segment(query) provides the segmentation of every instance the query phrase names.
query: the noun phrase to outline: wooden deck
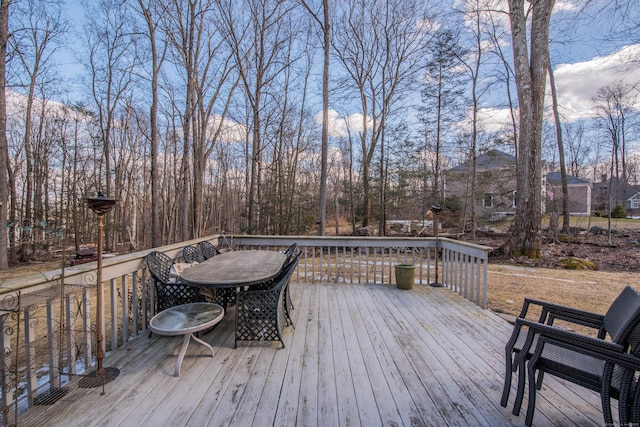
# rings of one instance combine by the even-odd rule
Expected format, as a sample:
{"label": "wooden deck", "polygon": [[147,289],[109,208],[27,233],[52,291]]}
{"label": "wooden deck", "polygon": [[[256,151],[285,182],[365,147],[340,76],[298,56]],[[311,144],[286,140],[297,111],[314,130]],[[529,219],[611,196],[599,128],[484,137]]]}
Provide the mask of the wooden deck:
{"label": "wooden deck", "polygon": [[[101,395],[101,389],[80,389],[75,387],[55,405],[34,407],[20,418],[19,425],[94,426],[230,426],[377,426],[482,426],[523,425],[526,399],[521,416],[515,417],[499,404],[504,374],[504,347],[512,326],[491,312],[482,309],[446,289],[418,286],[407,292],[385,285],[324,285],[292,284],[294,328],[285,328],[285,350],[277,343],[242,343],[233,349],[233,307],[217,328],[201,337],[215,348],[215,357],[209,357],[204,347],[192,342],[183,363],[181,377],[173,377],[177,352],[182,342],[182,337],[140,336],[107,357],[104,365],[121,368],[120,376],[105,387],[106,395]],[[566,386],[548,375],[538,399],[534,425],[588,426],[603,424],[598,395],[576,386]],[[509,406],[513,401],[515,391],[511,392]]]}

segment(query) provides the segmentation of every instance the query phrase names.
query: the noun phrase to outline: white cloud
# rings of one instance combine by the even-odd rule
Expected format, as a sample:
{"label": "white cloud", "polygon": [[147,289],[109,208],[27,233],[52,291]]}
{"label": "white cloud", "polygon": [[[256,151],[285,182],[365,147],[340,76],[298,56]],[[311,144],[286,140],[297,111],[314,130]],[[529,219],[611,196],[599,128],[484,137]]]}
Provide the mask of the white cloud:
{"label": "white cloud", "polygon": [[[346,137],[350,131],[353,134],[363,131],[363,115],[360,113],[355,113],[348,116],[343,116],[334,110],[329,110],[329,137]],[[322,123],[322,112],[319,112],[316,116],[316,122],[320,124]],[[369,125],[371,125],[371,121],[369,118]]]}
{"label": "white cloud", "polygon": [[570,1],[564,0],[560,0],[555,2],[553,9],[554,14],[555,13],[560,12],[573,12],[577,10],[578,9],[576,5],[573,1],[569,0]]}
{"label": "white cloud", "polygon": [[[603,87],[619,81],[623,83],[636,83],[640,81],[640,69],[628,65],[640,58],[640,44],[634,44],[623,48],[608,55],[596,57],[590,60],[571,64],[560,64],[554,69],[554,74],[558,96],[558,101],[566,120],[573,121],[583,118],[590,118],[594,116],[592,99],[598,90]],[[546,105],[552,105],[549,100]]]}
{"label": "white cloud", "polygon": [[[632,84],[640,82],[640,67],[629,67],[630,63],[637,62],[640,57],[640,44],[625,47],[608,55],[596,57],[590,60],[571,64],[560,64],[555,68],[554,73],[559,105],[563,120],[573,122],[582,119],[589,119],[595,117],[593,97],[600,88],[618,82]],[[499,131],[511,123],[509,109],[484,108],[479,111],[479,118],[484,130],[488,132]],[[550,88],[547,88],[545,106],[549,109],[552,105]],[[550,112],[546,120],[553,120]]]}

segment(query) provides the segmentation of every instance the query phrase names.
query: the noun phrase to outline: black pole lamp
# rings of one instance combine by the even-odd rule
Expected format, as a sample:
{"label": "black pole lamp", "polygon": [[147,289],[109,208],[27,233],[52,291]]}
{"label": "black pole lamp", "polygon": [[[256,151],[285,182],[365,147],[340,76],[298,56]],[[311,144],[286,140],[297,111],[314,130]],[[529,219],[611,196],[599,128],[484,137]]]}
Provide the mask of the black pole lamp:
{"label": "black pole lamp", "polygon": [[89,388],[101,386],[115,379],[120,373],[119,369],[111,367],[103,367],[104,351],[103,342],[104,344],[103,327],[104,316],[103,297],[102,266],[103,242],[103,235],[104,227],[103,218],[105,214],[112,210],[118,200],[108,198],[99,190],[96,198],[86,198],[88,207],[98,216],[97,271],[97,299],[96,332],[97,345],[96,354],[96,369],[94,373],[84,378],[79,382],[79,386],[85,388]]}
{"label": "black pole lamp", "polygon": [[439,246],[439,242],[438,231],[439,227],[438,222],[438,215],[442,209],[440,206],[432,206],[433,219],[434,235],[436,243],[435,258],[435,281],[429,284],[433,287],[444,287],[439,281],[438,261],[440,249]]}

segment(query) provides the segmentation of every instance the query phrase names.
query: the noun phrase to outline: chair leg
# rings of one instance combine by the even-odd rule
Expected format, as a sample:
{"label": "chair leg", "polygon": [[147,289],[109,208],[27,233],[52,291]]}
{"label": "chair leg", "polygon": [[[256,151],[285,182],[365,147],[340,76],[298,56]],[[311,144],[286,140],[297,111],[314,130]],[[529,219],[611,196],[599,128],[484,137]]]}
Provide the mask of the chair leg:
{"label": "chair leg", "polygon": [[526,362],[523,358],[521,361],[518,357],[518,363],[517,367],[518,373],[518,384],[517,389],[516,396],[512,413],[513,415],[518,416],[522,405],[524,395],[526,380]]}
{"label": "chair leg", "polygon": [[[613,419],[611,407],[611,402],[609,386],[608,386],[611,382],[613,374],[613,365],[606,363],[602,381],[603,387],[600,393],[602,408],[605,424],[607,426],[613,426]],[[625,394],[622,387],[625,387],[625,378],[623,377],[621,384],[620,397]],[[619,402],[620,408],[619,410],[621,414],[625,412],[623,407],[624,403],[622,398]],[[627,425],[622,423],[622,418],[626,419],[626,415],[620,419],[621,425]]]}
{"label": "chair leg", "polygon": [[618,404],[619,414],[619,423],[621,426],[625,425],[639,425],[636,423],[634,424],[633,417],[633,412],[634,406],[638,406],[637,398],[634,398],[634,394],[638,390],[634,390],[635,376],[635,371],[627,371],[623,377],[621,388],[620,399]]}
{"label": "chair leg", "polygon": [[510,350],[506,350],[505,359],[505,375],[504,382],[503,391],[501,399],[501,406],[506,407],[507,405],[511,386],[513,370],[513,362],[512,355]]}

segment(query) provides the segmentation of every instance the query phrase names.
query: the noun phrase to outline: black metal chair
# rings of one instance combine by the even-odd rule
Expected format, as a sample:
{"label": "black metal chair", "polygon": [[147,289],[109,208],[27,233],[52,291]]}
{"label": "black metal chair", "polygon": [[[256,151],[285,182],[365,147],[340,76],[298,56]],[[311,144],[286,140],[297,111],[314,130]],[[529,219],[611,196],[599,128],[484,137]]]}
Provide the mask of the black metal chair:
{"label": "black metal chair", "polygon": [[290,246],[284,251],[283,252],[287,257],[285,264],[288,264],[291,260],[296,251],[297,247],[297,243],[294,243]]}
{"label": "black metal chair", "polygon": [[[251,286],[251,290],[267,290],[272,288],[276,284],[280,277],[288,272],[288,270],[295,270],[299,262],[302,253],[299,252],[292,254],[293,258],[288,258],[288,259],[283,266],[280,272],[275,278],[256,285]],[[287,325],[290,325],[295,328],[294,324],[291,317],[291,312],[294,308],[292,302],[290,294],[290,288],[288,285],[285,290],[285,296],[283,300],[283,303],[285,311]],[[291,271],[292,276],[293,271]]]}
{"label": "black metal chair", "polygon": [[153,251],[147,255],[145,260],[154,284],[156,299],[156,313],[177,305],[195,302],[201,302],[206,301],[206,297],[200,293],[200,289],[186,285],[171,277],[171,268],[174,262],[170,257],[161,252]]}
{"label": "black metal chair", "polygon": [[[290,315],[290,311],[294,309],[294,307],[290,295],[290,291],[288,286],[287,288],[285,298],[285,305],[288,322],[293,325]],[[292,262],[292,259],[296,253],[297,249],[297,243],[293,243],[290,247],[285,250],[284,252],[287,257],[285,264],[285,269],[288,264]],[[300,254],[298,251],[298,256]]]}
{"label": "black metal chair", "polygon": [[[619,399],[619,416],[621,424],[626,424],[629,418],[633,401],[630,397],[634,380],[635,371],[617,360],[626,356],[631,348],[636,352],[640,341],[640,294],[628,285],[612,304],[597,326],[595,320],[598,315],[592,314],[580,317],[589,319],[599,332],[597,338],[579,334],[554,326],[520,318],[516,319],[514,331],[528,327],[527,338],[517,357],[519,371],[523,372],[526,366],[529,383],[528,405],[525,424],[531,426],[535,409],[536,393],[542,386],[543,374],[549,374],[582,386],[600,393],[605,425],[613,425],[610,398]],[[524,387],[519,384],[514,413],[518,410],[523,398]],[[521,374],[520,383],[525,380]],[[604,338],[609,335],[610,341]]]}
{"label": "black metal chair", "polygon": [[[221,288],[216,290],[213,298],[213,302],[218,304],[225,308],[234,305],[236,300],[236,288]],[[208,241],[201,241],[198,245],[199,252],[202,256],[202,261],[197,262],[202,262],[215,256],[221,254],[221,251],[214,245]]]}
{"label": "black metal chair", "polygon": [[268,282],[273,284],[270,289],[258,290],[252,289],[238,292],[236,298],[235,339],[235,348],[238,341],[280,341],[283,349],[285,345],[282,338],[282,331],[287,322],[287,316],[285,306],[285,293],[293,273],[299,261],[298,255],[281,271],[275,279]]}
{"label": "black metal chair", "polygon": [[[519,317],[524,320],[530,315],[530,311],[541,310],[537,323],[552,325],[556,319],[575,324],[590,327],[598,330],[598,338],[605,339],[605,329],[600,329],[604,316],[578,309],[529,298],[525,298]],[[519,415],[526,379],[526,373],[524,369],[518,370],[519,362],[525,363],[519,358],[524,357],[527,361],[531,354],[522,354],[522,348],[528,348],[535,347],[535,335],[523,332],[521,328],[514,328],[511,336],[505,347],[505,362],[506,369],[501,404],[503,408],[507,406],[511,386],[512,372],[518,371],[518,389],[513,410],[514,415]]]}
{"label": "black metal chair", "polygon": [[221,254],[220,250],[214,245],[208,241],[201,241],[198,245],[202,254],[205,259],[209,259],[216,255],[217,255]]}
{"label": "black metal chair", "polygon": [[184,262],[191,264],[195,262],[200,263],[206,260],[199,247],[189,245],[184,247],[182,251],[182,255]]}

